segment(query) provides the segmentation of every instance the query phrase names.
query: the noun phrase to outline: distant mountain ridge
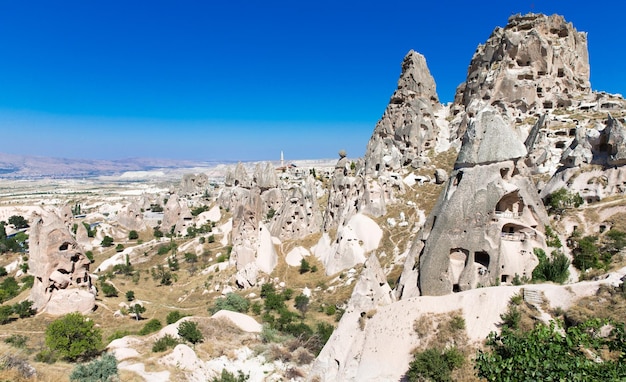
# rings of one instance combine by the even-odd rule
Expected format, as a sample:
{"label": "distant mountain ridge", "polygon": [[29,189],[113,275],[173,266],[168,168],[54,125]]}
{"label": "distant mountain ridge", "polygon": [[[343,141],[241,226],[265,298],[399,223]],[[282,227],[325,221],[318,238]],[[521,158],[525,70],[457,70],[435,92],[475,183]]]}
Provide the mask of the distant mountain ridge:
{"label": "distant mountain ridge", "polygon": [[144,171],[162,168],[176,168],[209,167],[226,163],[233,163],[229,161],[200,161],[145,158],[130,158],[115,160],[99,160],[59,158],[17,155],[4,153],[0,153],[0,178],[20,179],[25,178],[43,178],[47,177],[58,178],[81,178],[120,174],[127,171]]}

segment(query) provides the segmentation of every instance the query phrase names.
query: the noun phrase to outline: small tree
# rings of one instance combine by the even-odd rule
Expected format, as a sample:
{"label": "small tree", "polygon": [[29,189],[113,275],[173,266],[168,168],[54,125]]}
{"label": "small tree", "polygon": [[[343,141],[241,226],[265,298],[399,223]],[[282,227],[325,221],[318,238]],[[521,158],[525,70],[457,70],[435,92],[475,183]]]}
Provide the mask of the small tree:
{"label": "small tree", "polygon": [[168,325],[176,322],[182,318],[186,316],[179,311],[177,310],[169,313],[168,314],[166,318],[166,322]]}
{"label": "small tree", "polygon": [[120,243],[118,245],[117,243],[115,250],[116,248],[116,252],[118,252],[118,253],[123,251],[124,249],[124,245]]}
{"label": "small tree", "polygon": [[80,358],[89,358],[97,354],[102,346],[102,337],[100,329],[94,327],[94,322],[79,313],[70,313],[52,322],[47,328],[45,332],[45,341],[47,346],[53,351],[57,352],[60,356],[69,361],[74,361]]}
{"label": "small tree", "polygon": [[101,285],[101,290],[105,297],[116,297],[118,296],[118,292],[116,288],[111,284],[107,282],[102,282]]}
{"label": "small tree", "polygon": [[17,229],[29,228],[28,221],[22,216],[18,215],[14,215],[10,217],[9,216],[8,223],[12,225]]}
{"label": "small tree", "polygon": [[302,274],[310,271],[310,264],[303,258],[301,261],[299,270],[300,274]]}
{"label": "small tree", "polygon": [[141,314],[145,312],[147,310],[146,309],[142,304],[136,303],[129,308],[129,312],[136,315],[135,316],[137,321],[141,319]]}
{"label": "small tree", "polygon": [[134,291],[130,290],[126,292],[125,296],[127,300],[128,301],[130,302],[134,300],[135,298],[135,296]]}
{"label": "small tree", "polygon": [[101,242],[101,246],[104,247],[109,247],[113,245],[114,239],[111,237],[107,235],[108,236],[105,236]]}
{"label": "small tree", "polygon": [[180,323],[178,329],[178,335],[183,339],[195,345],[196,343],[203,342],[203,337],[202,333],[198,328],[197,323],[192,321],[185,321]]}
{"label": "small tree", "polygon": [[139,238],[138,232],[135,230],[131,230],[128,235],[128,239],[131,240],[135,240]]}
{"label": "small tree", "polygon": [[295,307],[301,312],[303,319],[308,309],[310,298],[303,294],[301,294],[295,297]]}
{"label": "small tree", "polygon": [[20,318],[24,318],[33,316],[36,312],[36,311],[37,310],[32,308],[33,304],[33,301],[27,300],[14,304],[13,307],[13,312],[19,316]]}

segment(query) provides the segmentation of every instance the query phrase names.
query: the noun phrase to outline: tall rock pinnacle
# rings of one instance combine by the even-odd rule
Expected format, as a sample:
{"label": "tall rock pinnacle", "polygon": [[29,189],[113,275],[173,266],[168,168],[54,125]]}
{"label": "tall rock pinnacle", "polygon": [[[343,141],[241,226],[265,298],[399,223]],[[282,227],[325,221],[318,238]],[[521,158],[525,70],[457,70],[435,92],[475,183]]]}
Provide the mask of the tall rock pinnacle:
{"label": "tall rock pinnacle", "polygon": [[437,127],[435,122],[434,111],[440,107],[434,80],[429,71],[424,56],[411,50],[404,59],[402,65],[402,72],[398,81],[398,87],[392,96],[388,105],[382,117],[377,124],[367,147],[365,157],[365,174],[376,175],[381,171],[387,170],[394,171],[403,166],[412,165],[416,167],[420,166],[420,154],[425,150],[434,146],[437,135]]}

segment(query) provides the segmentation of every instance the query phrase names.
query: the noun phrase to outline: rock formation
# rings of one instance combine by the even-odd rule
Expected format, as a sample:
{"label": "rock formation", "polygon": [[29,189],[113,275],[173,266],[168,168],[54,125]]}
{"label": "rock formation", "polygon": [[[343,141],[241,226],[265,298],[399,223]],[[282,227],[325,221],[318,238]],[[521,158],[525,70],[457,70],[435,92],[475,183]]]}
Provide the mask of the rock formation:
{"label": "rock formation", "polygon": [[343,225],[352,216],[359,211],[359,203],[364,192],[364,180],[362,176],[354,176],[350,164],[344,152],[340,152],[340,158],[337,163],[333,172],[331,188],[329,192],[328,202],[323,219],[323,228],[325,232]]}
{"label": "rock formation", "polygon": [[164,208],[164,213],[162,223],[162,228],[165,232],[169,232],[173,228],[175,233],[184,233],[186,226],[192,223],[193,217],[187,203],[183,200],[181,200],[177,194],[171,194]]}
{"label": "rock formation", "polygon": [[184,174],[181,181],[180,188],[180,192],[183,194],[202,194],[208,190],[209,184],[209,180],[207,175],[203,173],[198,174]]}
{"label": "rock formation", "polygon": [[95,305],[95,289],[92,285],[89,270],[90,262],[80,248],[67,227],[59,217],[53,214],[49,214],[44,217],[38,217],[31,226],[29,245],[29,272],[35,276],[30,298],[34,302],[33,307],[39,311],[43,311],[56,315],[60,315],[75,311],[86,313],[92,310]]}
{"label": "rock formation", "polygon": [[421,156],[424,151],[435,146],[438,130],[435,120],[435,110],[441,107],[439,103],[434,80],[427,67],[425,57],[412,50],[404,58],[397,89],[394,93],[382,117],[377,124],[367,147],[365,157],[365,173],[369,175],[376,175],[384,171],[396,171],[405,166],[411,165],[415,168],[420,167],[424,160]]}
{"label": "rock formation", "polygon": [[522,15],[510,16],[506,27],[495,29],[485,44],[478,47],[470,63],[466,81],[457,88],[454,115],[463,110],[467,117],[472,117],[486,105],[492,105],[500,109],[501,113],[516,117],[532,112],[537,112],[570,106],[576,96],[590,93],[589,70],[586,33],[579,32],[560,15],[547,16],[539,14]]}
{"label": "rock formation", "polygon": [[545,248],[543,228],[547,221],[547,214],[533,184],[527,176],[523,162],[526,152],[526,148],[514,130],[501,118],[494,108],[485,108],[471,121],[463,139],[463,144],[453,172],[444,186],[444,191],[412,246],[397,289],[398,297],[406,298],[421,295],[439,295],[476,288],[479,284],[484,286],[511,282],[515,275],[529,277],[538,262],[532,251],[534,247]]}
{"label": "rock formation", "polygon": [[118,223],[123,226],[129,230],[141,231],[146,229],[146,225],[143,219],[143,212],[139,204],[134,201],[125,206],[120,209],[116,216]]}
{"label": "rock formation", "polygon": [[293,186],[290,190],[280,208],[276,210],[271,222],[270,229],[272,236],[278,237],[282,241],[296,239],[301,239],[309,235],[320,231],[322,224],[322,217],[319,208],[314,180],[310,175],[302,186]]}

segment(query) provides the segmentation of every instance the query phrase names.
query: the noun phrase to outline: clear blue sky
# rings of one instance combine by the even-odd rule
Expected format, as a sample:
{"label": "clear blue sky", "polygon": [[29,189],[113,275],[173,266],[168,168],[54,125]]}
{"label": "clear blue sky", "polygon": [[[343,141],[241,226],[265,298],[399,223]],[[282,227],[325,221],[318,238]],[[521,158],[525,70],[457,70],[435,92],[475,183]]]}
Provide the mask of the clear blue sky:
{"label": "clear blue sky", "polygon": [[626,2],[622,0],[593,1],[408,1],[273,0],[185,1],[52,1],[0,0],[0,152],[19,154],[73,158],[110,159],[149,157],[206,160],[277,160],[281,149],[287,158],[333,158],[341,147],[352,157],[360,156],[395,87],[403,57],[411,48],[425,55],[437,85],[440,100],[451,102],[456,86],[464,81],[469,62],[478,44],[484,42],[496,26],[504,26],[513,13],[561,13],[580,31],[588,32],[592,88],[626,94],[626,21]]}

